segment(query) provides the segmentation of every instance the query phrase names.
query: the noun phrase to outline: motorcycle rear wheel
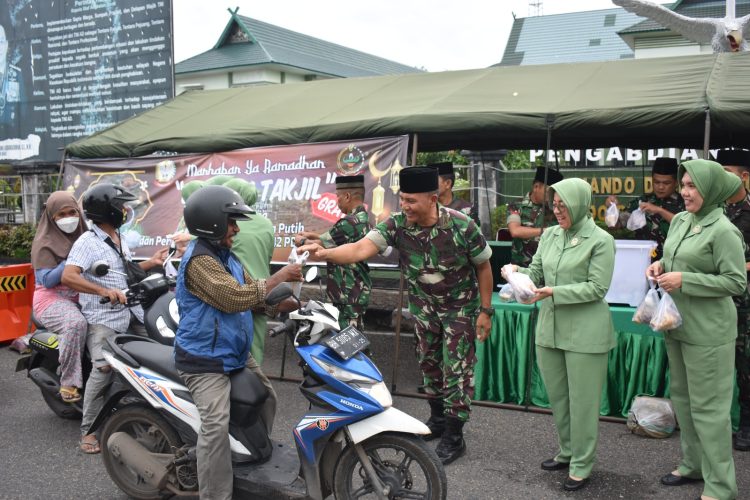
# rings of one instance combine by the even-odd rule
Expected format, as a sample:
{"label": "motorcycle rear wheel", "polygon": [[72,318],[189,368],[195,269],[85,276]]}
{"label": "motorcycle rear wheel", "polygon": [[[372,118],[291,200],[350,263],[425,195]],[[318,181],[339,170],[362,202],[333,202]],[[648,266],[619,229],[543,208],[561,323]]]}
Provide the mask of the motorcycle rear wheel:
{"label": "motorcycle rear wheel", "polygon": [[102,431],[101,440],[101,452],[104,464],[110,477],[122,491],[131,497],[144,500],[159,499],[164,498],[165,494],[146,483],[143,478],[114,456],[110,452],[106,444],[113,433],[124,431],[152,453],[172,453],[183,444],[175,430],[154,410],[138,405],[133,405],[119,410],[107,421]]}
{"label": "motorcycle rear wheel", "polygon": [[[383,433],[370,438],[361,443],[381,481],[390,487],[389,499],[405,498],[431,500],[445,500],[447,496],[447,480],[443,466],[436,454],[423,440],[415,436],[395,433]],[[377,498],[367,475],[359,460],[353,446],[348,446],[339,458],[334,471],[334,495],[337,500],[367,498]]]}
{"label": "motorcycle rear wheel", "polygon": [[41,388],[41,392],[44,400],[48,407],[60,418],[73,420],[82,418],[82,414],[78,407],[72,404],[63,402],[59,396],[51,393]]}

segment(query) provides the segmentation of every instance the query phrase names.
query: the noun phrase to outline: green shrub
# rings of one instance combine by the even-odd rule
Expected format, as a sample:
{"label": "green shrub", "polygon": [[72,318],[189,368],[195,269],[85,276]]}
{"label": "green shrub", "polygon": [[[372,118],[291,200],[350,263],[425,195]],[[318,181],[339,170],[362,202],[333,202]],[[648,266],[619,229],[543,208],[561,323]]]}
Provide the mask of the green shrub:
{"label": "green shrub", "polygon": [[31,254],[31,248],[35,234],[35,226],[28,224],[23,224],[19,225],[6,225],[0,226],[0,256],[9,257],[15,259],[29,259]]}
{"label": "green shrub", "polygon": [[506,203],[496,207],[492,213],[491,226],[492,230],[491,231],[492,238],[494,238],[500,228],[504,228],[507,227],[507,207]]}

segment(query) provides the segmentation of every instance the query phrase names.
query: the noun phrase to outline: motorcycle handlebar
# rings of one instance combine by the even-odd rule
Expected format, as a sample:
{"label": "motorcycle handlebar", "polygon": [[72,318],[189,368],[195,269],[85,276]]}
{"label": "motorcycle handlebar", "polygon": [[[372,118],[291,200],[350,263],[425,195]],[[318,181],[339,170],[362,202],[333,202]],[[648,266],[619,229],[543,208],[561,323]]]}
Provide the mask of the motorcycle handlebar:
{"label": "motorcycle handlebar", "polygon": [[282,333],[286,333],[292,330],[295,324],[295,320],[287,319],[284,323],[272,329],[268,332],[268,336],[272,338],[277,336]]}

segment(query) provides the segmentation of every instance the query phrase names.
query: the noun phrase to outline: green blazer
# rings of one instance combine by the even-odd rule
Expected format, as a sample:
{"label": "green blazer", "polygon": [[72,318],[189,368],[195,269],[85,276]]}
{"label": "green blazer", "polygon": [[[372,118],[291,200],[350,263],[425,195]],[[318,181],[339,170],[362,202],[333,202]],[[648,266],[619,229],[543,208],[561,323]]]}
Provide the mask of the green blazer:
{"label": "green blazer", "polygon": [[747,284],[744,256],[744,245],[741,233],[723,214],[723,208],[717,207],[700,219],[696,219],[688,212],[680,212],[673,218],[664,246],[664,255],[661,261],[664,272],[678,271],[682,273],[682,288],[670,293],[683,319],[682,327],[664,333],[671,338],[695,345],[716,346],[730,342],[737,337],[737,315],[732,296],[743,294]]}
{"label": "green blazer", "polygon": [[528,275],[537,286],[542,282],[553,288],[553,295],[541,301],[536,330],[536,345],[582,353],[606,353],[615,346],[615,335],[608,303],[604,299],[609,287],[614,269],[615,244],[612,236],[596,226],[592,219],[586,218],[577,233],[568,235],[567,242],[564,230],[558,226],[545,230],[529,268],[518,270]]}

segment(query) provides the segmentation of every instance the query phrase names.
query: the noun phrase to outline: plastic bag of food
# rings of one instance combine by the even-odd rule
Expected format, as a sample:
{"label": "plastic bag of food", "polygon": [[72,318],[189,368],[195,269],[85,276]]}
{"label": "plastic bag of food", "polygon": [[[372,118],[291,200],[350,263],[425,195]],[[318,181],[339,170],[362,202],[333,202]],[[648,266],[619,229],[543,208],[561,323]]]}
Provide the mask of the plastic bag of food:
{"label": "plastic bag of food", "polygon": [[676,420],[674,410],[671,401],[668,399],[640,395],[635,397],[628,413],[627,426],[631,432],[637,435],[658,438],[667,438],[672,434],[676,426]]}
{"label": "plastic bag of food", "polygon": [[607,226],[611,228],[615,227],[619,220],[620,211],[615,203],[611,203],[606,210],[605,215],[605,221]]}
{"label": "plastic bag of food", "polygon": [[499,292],[499,297],[502,302],[511,302],[515,301],[514,292],[512,287],[509,282],[501,286]]}
{"label": "plastic bag of food", "polygon": [[646,217],[644,212],[639,208],[632,212],[627,222],[626,226],[628,230],[634,231],[643,227],[646,225]]}
{"label": "plastic bag of food", "polygon": [[657,309],[660,299],[654,283],[652,280],[650,287],[643,300],[638,307],[633,315],[632,320],[634,323],[649,324],[653,317]]}
{"label": "plastic bag of food", "polygon": [[531,303],[535,296],[536,287],[534,285],[530,277],[522,273],[516,272],[509,272],[507,280],[513,290],[516,301],[525,304]]}
{"label": "plastic bag of food", "polygon": [[669,294],[663,291],[655,313],[650,322],[651,329],[655,331],[667,331],[677,328],[682,325],[682,318],[673,300]]}

